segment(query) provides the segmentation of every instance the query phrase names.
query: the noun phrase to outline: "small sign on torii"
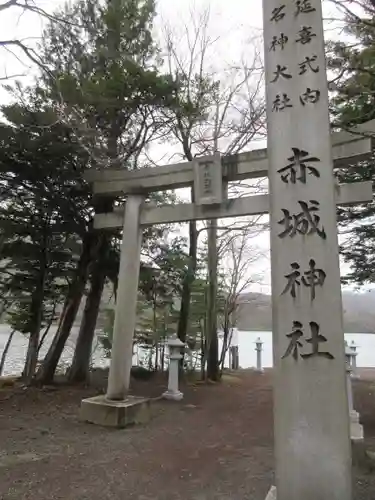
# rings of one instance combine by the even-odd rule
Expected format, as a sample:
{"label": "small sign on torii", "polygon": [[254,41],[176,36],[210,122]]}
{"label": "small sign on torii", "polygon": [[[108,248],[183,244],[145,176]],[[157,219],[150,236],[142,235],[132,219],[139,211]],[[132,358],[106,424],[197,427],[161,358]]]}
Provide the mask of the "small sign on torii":
{"label": "small sign on torii", "polygon": [[216,154],[211,156],[206,156],[199,160],[193,162],[194,167],[194,188],[195,202],[197,206],[205,206],[220,205],[223,201],[223,197],[224,193],[223,188],[222,174],[220,158],[220,154]]}

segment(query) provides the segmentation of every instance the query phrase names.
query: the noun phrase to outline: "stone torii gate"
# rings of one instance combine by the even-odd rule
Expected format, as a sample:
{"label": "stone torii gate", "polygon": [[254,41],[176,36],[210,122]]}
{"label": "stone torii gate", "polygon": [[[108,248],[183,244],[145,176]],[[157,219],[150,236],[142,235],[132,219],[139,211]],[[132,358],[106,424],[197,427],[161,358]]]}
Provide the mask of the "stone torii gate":
{"label": "stone torii gate", "polygon": [[[94,227],[99,230],[123,228],[123,232],[112,349],[108,386],[106,395],[83,400],[81,408],[81,419],[94,423],[122,427],[144,417],[145,399],[128,396],[132,358],[133,337],[136,320],[136,306],[139,276],[142,227],[156,224],[252,215],[269,213],[270,201],[268,195],[257,195],[234,199],[227,199],[227,182],[251,178],[262,178],[268,175],[269,166],[266,148],[236,155],[223,157],[219,155],[200,158],[195,161],[131,171],[121,169],[91,170],[86,172],[85,177],[92,184],[94,196],[114,196],[127,194],[126,206],[116,208],[110,213],[95,215]],[[354,161],[367,158],[372,151],[372,139],[363,135],[375,131],[375,121],[349,132],[333,133],[332,138],[332,150],[336,168],[344,168]],[[187,187],[194,185],[196,203],[159,206],[144,202],[149,192]],[[336,203],[344,205],[363,202],[372,198],[371,181],[356,184],[335,186]]]}
{"label": "stone torii gate", "polygon": [[[120,427],[144,418],[147,400],[128,397],[140,261],[141,227],[154,224],[270,213],[274,368],[274,412],[277,498],[281,500],[351,500],[351,458],[342,317],[342,309],[335,205],[360,203],[372,200],[372,182],[337,186],[333,174],[333,168],[344,167],[367,157],[372,151],[371,139],[357,134],[375,132],[374,122],[347,133],[330,134],[321,0],[263,0],[268,134],[268,149],[224,157],[205,157],[193,162],[128,172],[121,170],[90,171],[85,178],[93,184],[94,195],[127,195],[126,206],[95,217],[95,227],[99,230],[123,227],[123,234],[111,361],[107,395],[82,401],[81,418],[94,423]],[[149,192],[194,185],[196,193],[196,204],[156,207],[143,201]],[[269,177],[269,194],[230,200],[226,198],[226,184],[231,181],[265,176]],[[276,498],[276,490],[272,489],[268,498]]]}

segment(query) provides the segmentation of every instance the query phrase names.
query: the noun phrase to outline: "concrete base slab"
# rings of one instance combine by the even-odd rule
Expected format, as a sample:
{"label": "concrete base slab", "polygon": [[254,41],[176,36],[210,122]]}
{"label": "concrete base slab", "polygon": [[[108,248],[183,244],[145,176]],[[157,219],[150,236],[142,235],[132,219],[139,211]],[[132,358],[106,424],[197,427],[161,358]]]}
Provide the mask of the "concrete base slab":
{"label": "concrete base slab", "polygon": [[174,392],[170,391],[167,391],[162,394],[162,397],[165,399],[177,401],[181,401],[183,398],[183,393],[179,391]]}
{"label": "concrete base slab", "polygon": [[375,469],[375,458],[371,451],[367,450],[366,445],[364,440],[351,440],[352,448],[352,461],[354,465],[370,472],[373,473]]}
{"label": "concrete base slab", "polygon": [[150,400],[142,397],[128,396],[125,400],[117,401],[108,400],[105,395],[100,395],[94,397],[82,400],[80,411],[80,420],[98,425],[116,428],[123,428],[134,424],[145,423],[150,420]]}
{"label": "concrete base slab", "polygon": [[271,487],[265,499],[266,500],[277,500],[276,486],[271,486]]}

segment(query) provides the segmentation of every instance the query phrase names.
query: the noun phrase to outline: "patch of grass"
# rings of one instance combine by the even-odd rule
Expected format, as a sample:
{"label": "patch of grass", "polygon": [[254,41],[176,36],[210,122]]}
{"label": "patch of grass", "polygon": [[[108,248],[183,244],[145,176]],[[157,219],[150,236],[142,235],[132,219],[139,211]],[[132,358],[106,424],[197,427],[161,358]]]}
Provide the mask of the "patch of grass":
{"label": "patch of grass", "polygon": [[238,385],[242,384],[243,380],[242,379],[237,373],[225,373],[222,375],[221,382],[227,385]]}

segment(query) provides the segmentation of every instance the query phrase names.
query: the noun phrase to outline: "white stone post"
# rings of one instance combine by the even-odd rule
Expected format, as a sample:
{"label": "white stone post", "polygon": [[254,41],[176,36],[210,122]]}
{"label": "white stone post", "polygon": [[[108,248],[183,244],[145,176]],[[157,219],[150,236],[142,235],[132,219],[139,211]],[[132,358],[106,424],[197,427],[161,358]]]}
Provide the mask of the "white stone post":
{"label": "white stone post", "polygon": [[184,346],[183,342],[179,340],[176,334],[174,333],[168,341],[169,353],[170,353],[169,358],[170,359],[169,366],[168,387],[167,391],[161,395],[166,399],[178,401],[183,398],[183,393],[179,391],[179,363],[182,358],[181,350]]}
{"label": "white stone post", "polygon": [[230,339],[229,349],[230,357],[230,361],[229,368],[233,370],[238,370],[239,368],[239,344],[238,329],[236,328],[232,328]]}
{"label": "white stone post", "polygon": [[233,360],[232,362],[233,357],[232,348],[233,347],[229,346],[228,354],[229,356],[228,360],[229,364],[229,369],[231,370],[233,366]]}
{"label": "white stone post", "polygon": [[345,347],[346,367],[346,371],[347,377],[346,375],[347,384],[348,402],[349,414],[350,414],[354,411],[353,400],[352,386],[351,377],[351,349],[350,347],[346,345]]}
{"label": "white stone post", "polygon": [[350,345],[352,352],[352,360],[351,364],[352,368],[352,378],[356,378],[354,379],[360,378],[357,368],[357,358],[358,354],[357,349],[358,346],[356,345],[354,341],[352,341],[351,346]]}
{"label": "white stone post", "polygon": [[264,38],[268,137],[273,323],[275,460],[277,500],[352,500],[351,469],[351,449],[345,367],[344,340],[336,215],[336,191],[333,171],[321,0],[263,0]]}
{"label": "white stone post", "polygon": [[357,441],[363,440],[364,437],[363,432],[363,426],[359,422],[359,414],[354,408],[353,396],[352,383],[352,368],[351,364],[352,358],[352,348],[347,345],[345,349],[346,363],[346,375],[347,385],[348,401],[348,405],[350,421],[350,436],[352,440]]}
{"label": "white stone post", "polygon": [[256,353],[256,371],[261,372],[263,372],[264,371],[262,365],[262,349],[263,343],[259,336],[255,343],[256,345],[256,349],[255,347]]}
{"label": "white stone post", "polygon": [[126,202],[124,221],[117,294],[111,356],[107,393],[106,397],[110,400],[124,400],[129,390],[133,351],[133,339],[136,320],[136,309],[140,262],[141,240],[141,230],[139,222],[140,212],[143,196],[130,195]]}

